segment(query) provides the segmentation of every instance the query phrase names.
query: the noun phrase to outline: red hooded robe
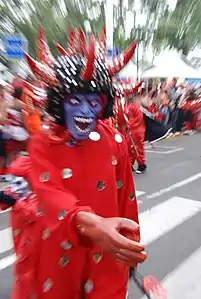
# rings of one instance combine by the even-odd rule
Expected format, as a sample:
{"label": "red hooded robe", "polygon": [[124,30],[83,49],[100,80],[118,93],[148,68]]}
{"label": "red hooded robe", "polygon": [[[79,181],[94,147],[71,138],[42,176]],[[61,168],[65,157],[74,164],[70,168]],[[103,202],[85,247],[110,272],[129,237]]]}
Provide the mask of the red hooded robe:
{"label": "red hooded robe", "polygon": [[13,291],[12,299],[28,299],[32,298],[43,299],[78,299],[82,298],[91,299],[126,299],[128,272],[127,266],[119,263],[99,247],[83,243],[78,237],[74,222],[75,215],[79,210],[94,212],[103,217],[126,217],[138,222],[138,213],[133,180],[126,144],[123,138],[117,131],[99,121],[96,130],[96,140],[88,139],[74,147],[67,146],[65,141],[59,144],[51,141],[46,132],[40,132],[32,137],[29,147],[29,157],[22,157],[13,164],[10,170],[13,175],[24,177],[29,183],[31,191],[26,200],[18,200],[11,213],[11,224],[13,232],[14,245],[17,258],[15,266],[15,285]]}
{"label": "red hooded robe", "polygon": [[140,109],[139,105],[135,103],[128,103],[126,109],[126,114],[128,118],[128,128],[129,128],[126,133],[126,138],[128,142],[129,153],[132,166],[134,163],[136,159],[140,165],[144,165],[145,163],[144,145],[145,133],[146,130],[142,111]]}

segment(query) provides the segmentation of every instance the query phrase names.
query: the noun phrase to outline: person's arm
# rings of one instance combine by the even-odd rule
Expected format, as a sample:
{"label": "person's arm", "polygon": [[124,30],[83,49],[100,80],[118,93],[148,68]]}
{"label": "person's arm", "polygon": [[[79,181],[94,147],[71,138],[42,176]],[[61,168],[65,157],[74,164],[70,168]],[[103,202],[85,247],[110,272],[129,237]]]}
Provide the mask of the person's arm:
{"label": "person's arm", "polygon": [[8,115],[7,111],[9,110],[7,109],[13,109],[19,111],[20,111],[25,108],[25,106],[23,102],[17,99],[15,99],[11,102],[4,101],[1,106],[0,111],[0,125],[4,125],[6,123]]}
{"label": "person's arm", "polygon": [[[42,213],[43,221],[47,230],[48,236],[60,229],[64,232],[64,237],[75,247],[85,246],[90,247],[96,244],[121,262],[130,265],[134,265],[138,262],[143,262],[146,258],[146,254],[143,252],[144,246],[123,236],[120,231],[138,232],[138,225],[130,219],[118,218],[104,218],[96,215],[90,207],[82,206],[77,206],[77,198],[73,195],[71,191],[63,187],[63,181],[60,172],[54,170],[54,164],[48,160],[45,144],[41,148],[33,147],[30,151],[30,157],[22,157],[15,161],[10,168],[10,173],[15,176],[14,180],[8,189],[0,195],[0,203],[6,207],[12,206],[13,213],[15,216],[15,224],[23,229],[25,224],[32,234],[30,223],[37,223],[38,213]],[[41,172],[45,165],[47,172]],[[37,153],[36,149],[41,151]]]}
{"label": "person's arm", "polygon": [[21,101],[20,100],[15,98],[13,101],[13,102],[10,106],[9,108],[12,109],[19,111],[23,110],[24,108],[25,110],[25,104]]}
{"label": "person's arm", "polygon": [[10,105],[5,101],[3,102],[2,103],[0,107],[0,124],[3,125],[6,123],[7,117],[7,109],[9,109]]}

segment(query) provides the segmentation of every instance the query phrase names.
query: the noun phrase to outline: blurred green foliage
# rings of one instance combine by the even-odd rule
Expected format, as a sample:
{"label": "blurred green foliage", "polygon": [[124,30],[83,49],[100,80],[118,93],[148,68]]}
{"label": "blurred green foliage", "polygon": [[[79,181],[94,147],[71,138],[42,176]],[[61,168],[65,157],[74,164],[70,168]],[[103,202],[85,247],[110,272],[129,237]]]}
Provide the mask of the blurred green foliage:
{"label": "blurred green foliage", "polygon": [[[114,45],[122,50],[136,37],[145,51],[150,44],[156,52],[168,46],[180,50],[183,54],[187,55],[191,49],[200,44],[201,40],[201,24],[200,20],[201,10],[201,0],[178,0],[177,4],[173,12],[169,8],[165,0],[141,0],[141,13],[145,16],[144,25],[137,25],[136,20],[137,14],[135,10],[135,0],[128,0],[128,5],[126,8],[123,0],[118,0],[114,8],[114,25]],[[12,32],[20,32],[25,36],[29,43],[29,53],[35,57],[35,44],[38,26],[40,23],[44,27],[46,34],[52,53],[56,56],[57,52],[52,41],[57,41],[66,48],[66,36],[68,28],[72,26],[84,28],[84,22],[89,19],[92,30],[96,36],[105,23],[105,11],[104,9],[105,1],[87,0],[7,0],[0,3],[0,30],[1,34]],[[129,35],[126,39],[126,15],[128,11],[133,12],[133,21],[134,25]]]}

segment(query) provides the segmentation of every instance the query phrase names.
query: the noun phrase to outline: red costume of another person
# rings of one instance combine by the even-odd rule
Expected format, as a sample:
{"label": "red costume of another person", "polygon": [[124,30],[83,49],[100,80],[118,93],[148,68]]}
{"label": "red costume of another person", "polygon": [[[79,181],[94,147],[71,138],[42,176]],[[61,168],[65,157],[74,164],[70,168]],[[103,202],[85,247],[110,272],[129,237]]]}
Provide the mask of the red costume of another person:
{"label": "red costume of another person", "polygon": [[[138,164],[138,168],[135,172],[140,173],[145,172],[146,168],[144,150],[144,145],[145,133],[146,129],[145,127],[143,114],[140,108],[140,103],[135,103],[131,100],[127,100],[124,108],[120,100],[116,99],[116,108],[115,110],[118,127],[118,129],[125,137],[127,141],[131,165],[133,170],[133,165],[137,159]],[[129,89],[125,93],[126,97],[129,97],[138,91],[141,86],[143,82],[140,82],[138,85]]]}
{"label": "red costume of another person", "polygon": [[153,104],[145,108],[148,110],[148,111],[154,115],[154,120],[158,121],[162,121],[164,118],[163,114],[161,113],[159,107],[158,109],[154,103]]}
{"label": "red costume of another person", "polygon": [[95,56],[95,41],[92,36],[88,45],[82,33],[83,43],[80,49],[76,46],[77,52],[70,41],[68,51],[62,49],[63,55],[54,62],[54,69],[43,61],[43,67],[26,54],[28,61],[35,74],[43,78],[48,86],[48,110],[53,122],[45,125],[42,131],[32,137],[29,147],[29,156],[20,158],[10,168],[10,173],[16,177],[11,181],[9,190],[0,193],[0,201],[3,209],[12,206],[11,223],[13,231],[14,246],[17,257],[15,268],[15,285],[13,291],[12,299],[28,299],[32,298],[43,299],[112,299],[125,299],[127,291],[128,271],[130,266],[135,267],[138,262],[143,262],[146,258],[143,245],[139,243],[138,211],[132,174],[125,141],[117,131],[97,119],[112,116],[113,100],[116,91],[112,85],[112,77],[116,75],[130,59],[134,53],[135,43],[131,46],[124,56],[124,64],[120,58],[112,66],[106,67],[106,62],[100,59],[97,52]]}
{"label": "red costume of another person", "polygon": [[113,123],[112,118],[108,118],[104,120],[103,119],[103,123],[111,127],[113,127]]}
{"label": "red costume of another person", "polygon": [[145,171],[146,167],[144,146],[145,134],[146,129],[145,126],[143,113],[140,109],[140,107],[138,103],[134,103],[131,99],[126,106],[126,113],[128,120],[127,140],[128,141],[129,153],[132,166],[133,165],[137,159],[138,164],[138,168],[136,171],[137,173],[141,173]]}
{"label": "red costume of another person", "polygon": [[185,98],[181,104],[181,108],[184,112],[184,115],[189,119],[185,121],[185,126],[187,131],[198,130],[200,130],[201,128],[201,100],[200,98],[196,96],[194,91],[190,91],[186,98]]}

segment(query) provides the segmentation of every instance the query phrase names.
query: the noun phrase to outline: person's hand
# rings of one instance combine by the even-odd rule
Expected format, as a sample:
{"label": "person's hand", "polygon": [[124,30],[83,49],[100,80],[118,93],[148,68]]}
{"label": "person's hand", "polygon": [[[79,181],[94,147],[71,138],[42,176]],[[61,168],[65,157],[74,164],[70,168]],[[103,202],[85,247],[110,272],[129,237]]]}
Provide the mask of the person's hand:
{"label": "person's hand", "polygon": [[2,204],[10,206],[14,206],[16,202],[16,199],[11,195],[9,195],[5,193],[2,191],[0,191],[0,204]]}
{"label": "person's hand", "polygon": [[131,220],[124,218],[103,218],[88,212],[78,212],[76,218],[77,229],[82,236],[89,238],[92,242],[100,247],[105,251],[112,255],[116,260],[122,263],[126,264],[130,266],[136,266],[136,264],[144,262],[148,255],[144,251],[144,246],[139,243],[139,228],[138,224]]}

